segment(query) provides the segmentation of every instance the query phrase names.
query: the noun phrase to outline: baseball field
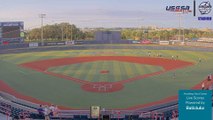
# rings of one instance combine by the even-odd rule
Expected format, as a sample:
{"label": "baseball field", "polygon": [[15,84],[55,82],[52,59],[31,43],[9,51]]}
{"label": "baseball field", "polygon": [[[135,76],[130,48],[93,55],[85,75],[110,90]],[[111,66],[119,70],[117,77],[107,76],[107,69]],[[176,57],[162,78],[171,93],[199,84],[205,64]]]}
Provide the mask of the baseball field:
{"label": "baseball field", "polygon": [[130,109],[148,106],[172,100],[177,98],[178,90],[183,89],[200,89],[203,81],[206,81],[206,87],[209,83],[206,80],[207,76],[213,72],[213,52],[207,52],[178,51],[170,50],[155,50],[133,49],[106,49],[102,50],[68,50],[58,51],[38,52],[11,54],[4,54],[0,55],[0,90],[7,92],[19,98],[28,100],[40,104],[45,104],[50,103],[72,109],[87,109],[93,105],[99,105],[106,108],[113,109]]}

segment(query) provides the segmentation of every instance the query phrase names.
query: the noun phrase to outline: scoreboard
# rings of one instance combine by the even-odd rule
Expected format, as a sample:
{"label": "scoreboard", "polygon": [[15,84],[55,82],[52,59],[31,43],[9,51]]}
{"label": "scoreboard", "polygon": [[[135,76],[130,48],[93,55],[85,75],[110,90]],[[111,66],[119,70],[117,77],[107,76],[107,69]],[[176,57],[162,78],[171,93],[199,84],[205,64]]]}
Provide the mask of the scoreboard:
{"label": "scoreboard", "polygon": [[24,40],[24,22],[0,22],[0,43],[22,43]]}

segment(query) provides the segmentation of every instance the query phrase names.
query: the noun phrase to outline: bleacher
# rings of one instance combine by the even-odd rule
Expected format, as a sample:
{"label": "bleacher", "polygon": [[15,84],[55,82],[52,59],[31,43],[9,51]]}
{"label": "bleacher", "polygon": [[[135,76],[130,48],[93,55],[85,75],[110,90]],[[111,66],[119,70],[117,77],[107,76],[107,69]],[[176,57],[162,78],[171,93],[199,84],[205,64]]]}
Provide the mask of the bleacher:
{"label": "bleacher", "polygon": [[[112,120],[140,120],[161,119],[168,120],[172,119],[174,111],[177,111],[177,101],[173,101],[168,103],[159,105],[136,110],[107,110],[101,111],[101,118],[106,120],[110,118]],[[0,92],[0,113],[4,115],[4,119],[6,115],[7,116],[16,119],[30,118],[33,119],[41,119],[45,117],[43,116],[41,117],[38,113],[37,109],[39,108],[39,105],[31,102],[20,99],[17,98],[13,96],[3,92]],[[98,118],[94,119],[90,118],[90,110],[59,110],[58,112],[58,116],[52,117],[51,118],[55,120],[59,119],[62,120],[98,120]],[[178,117],[178,113],[176,112],[177,113],[175,117]]]}
{"label": "bleacher", "polygon": [[[101,110],[101,114],[100,119],[106,120],[110,119],[111,120],[159,120],[171,120],[174,118],[178,118],[178,102],[179,101],[175,100],[170,102],[153,106],[151,106],[139,109],[133,110],[106,110],[108,109]],[[37,110],[39,107],[39,105],[22,99],[17,98],[7,93],[1,92],[0,93],[0,120],[4,120],[5,118],[9,120],[9,118],[16,119],[31,118],[29,119],[36,120],[40,120],[44,118],[44,116],[39,115],[38,111]],[[58,116],[52,116],[51,119],[56,120],[100,120],[97,118],[90,118],[90,110],[59,110],[58,112]]]}

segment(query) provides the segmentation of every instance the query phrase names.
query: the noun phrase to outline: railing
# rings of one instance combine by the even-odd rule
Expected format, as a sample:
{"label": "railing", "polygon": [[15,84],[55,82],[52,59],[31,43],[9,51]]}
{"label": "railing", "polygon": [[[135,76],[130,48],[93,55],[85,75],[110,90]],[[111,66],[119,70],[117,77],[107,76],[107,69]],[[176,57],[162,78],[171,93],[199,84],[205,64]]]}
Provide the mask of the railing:
{"label": "railing", "polygon": [[[101,115],[108,115],[113,119],[132,119],[136,118],[145,119],[151,119],[155,120],[159,119],[164,120],[165,118],[168,119],[172,119],[173,117],[175,120],[178,116],[178,105],[177,101],[172,101],[172,102],[155,106],[153,106],[141,109],[133,110],[101,110]],[[10,95],[8,97],[4,95],[8,95],[3,93],[3,97],[1,97],[2,93],[0,95],[0,113],[1,113],[13,118],[16,117],[24,119],[25,118],[37,118],[39,115],[37,110],[39,105],[23,100],[14,97]],[[79,119],[83,119],[90,118],[90,110],[59,110],[57,115],[55,116],[51,116],[52,118],[59,119],[75,119],[76,116],[78,120]],[[29,107],[32,105],[34,107]],[[5,96],[7,99],[4,99]],[[9,99],[10,97],[12,100]],[[19,102],[14,102],[17,101]]]}

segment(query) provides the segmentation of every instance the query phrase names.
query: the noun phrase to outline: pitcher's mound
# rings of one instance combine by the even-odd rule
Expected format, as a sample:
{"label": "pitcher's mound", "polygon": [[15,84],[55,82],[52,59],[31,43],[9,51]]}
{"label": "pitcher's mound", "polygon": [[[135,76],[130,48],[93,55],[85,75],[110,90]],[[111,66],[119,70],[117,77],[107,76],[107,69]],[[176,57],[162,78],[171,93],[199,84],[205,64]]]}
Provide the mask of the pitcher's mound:
{"label": "pitcher's mound", "polygon": [[102,74],[108,74],[110,72],[107,70],[103,70],[99,72]]}

